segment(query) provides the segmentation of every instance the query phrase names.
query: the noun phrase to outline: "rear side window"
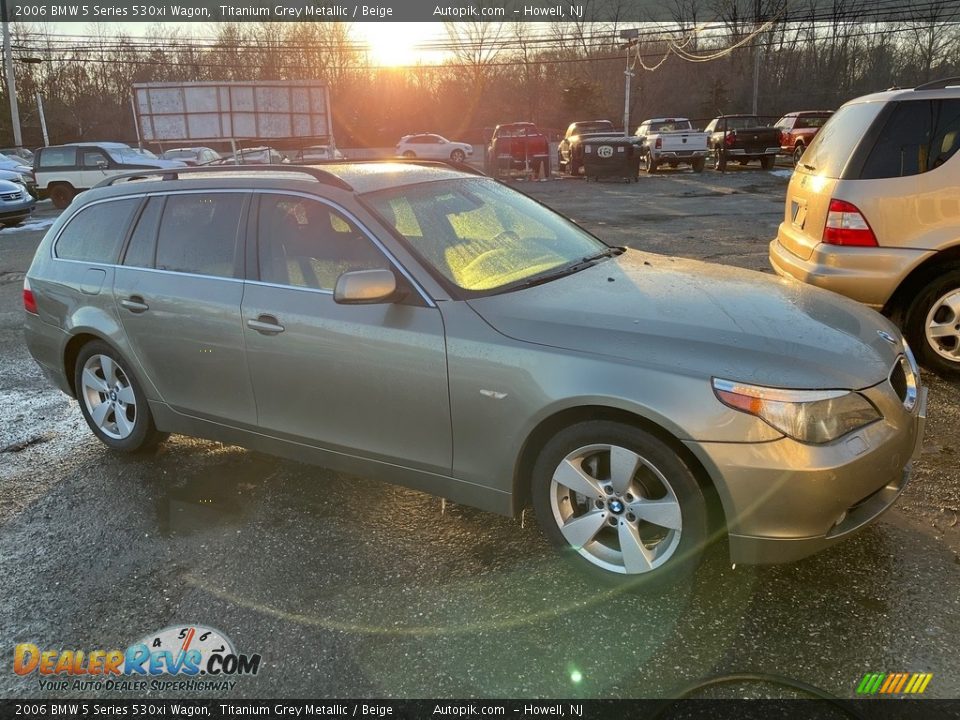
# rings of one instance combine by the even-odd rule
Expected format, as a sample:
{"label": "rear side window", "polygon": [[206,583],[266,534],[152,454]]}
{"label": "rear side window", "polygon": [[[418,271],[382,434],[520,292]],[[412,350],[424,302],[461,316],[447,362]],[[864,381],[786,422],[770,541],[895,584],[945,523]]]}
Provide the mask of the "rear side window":
{"label": "rear side window", "polygon": [[55,253],[58,258],[85,262],[109,264],[116,263],[122,242],[133,212],[139,204],[139,198],[127,198],[87,206],[76,213],[66,226],[56,242]]}
{"label": "rear side window", "polygon": [[123,262],[125,266],[142,267],[153,267],[157,235],[164,199],[163,197],[151,197],[142,212],[131,237]]}
{"label": "rear side window", "polygon": [[910,176],[923,173],[938,167],[948,160],[960,146],[960,100],[921,100],[898,103],[866,160],[860,175],[860,179],[875,179]]}
{"label": "rear side window", "polygon": [[38,168],[44,168],[74,167],[76,163],[77,152],[76,148],[44,148],[40,153],[40,157],[38,161]]}
{"label": "rear side window", "polygon": [[245,195],[240,193],[192,193],[168,196],[160,224],[156,253],[156,269],[220,277],[234,277],[236,273],[237,241]]}

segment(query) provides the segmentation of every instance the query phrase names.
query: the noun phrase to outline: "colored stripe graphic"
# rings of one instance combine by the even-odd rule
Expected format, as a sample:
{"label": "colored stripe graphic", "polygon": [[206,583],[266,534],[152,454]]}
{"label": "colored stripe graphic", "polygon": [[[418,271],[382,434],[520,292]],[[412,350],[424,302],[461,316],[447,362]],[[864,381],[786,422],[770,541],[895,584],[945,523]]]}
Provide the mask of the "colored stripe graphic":
{"label": "colored stripe graphic", "polygon": [[867,673],[863,677],[857,687],[856,694],[861,695],[886,694],[920,694],[925,691],[932,678],[932,673]]}

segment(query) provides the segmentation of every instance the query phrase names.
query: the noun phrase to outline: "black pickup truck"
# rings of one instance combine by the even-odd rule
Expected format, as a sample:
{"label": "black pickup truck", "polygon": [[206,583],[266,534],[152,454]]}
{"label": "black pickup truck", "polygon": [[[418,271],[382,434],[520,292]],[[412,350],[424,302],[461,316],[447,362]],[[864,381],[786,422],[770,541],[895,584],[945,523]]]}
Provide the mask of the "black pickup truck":
{"label": "black pickup truck", "polygon": [[756,115],[724,115],[713,119],[704,130],[710,134],[709,147],[715,152],[715,169],[722,171],[726,169],[727,162],[736,161],[743,165],[753,160],[760,160],[763,169],[768,170],[773,168],[777,154],[780,150],[780,128],[763,125]]}

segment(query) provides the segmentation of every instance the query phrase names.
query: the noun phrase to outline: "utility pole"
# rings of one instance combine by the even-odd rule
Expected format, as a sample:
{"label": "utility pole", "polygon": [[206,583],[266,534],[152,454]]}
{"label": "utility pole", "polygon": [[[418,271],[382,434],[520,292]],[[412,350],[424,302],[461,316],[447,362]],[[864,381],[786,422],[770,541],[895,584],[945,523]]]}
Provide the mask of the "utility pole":
{"label": "utility pole", "polygon": [[45,117],[45,114],[43,104],[43,99],[39,90],[36,94],[36,98],[40,123],[45,147],[49,146],[49,139]]}
{"label": "utility pole", "polygon": [[631,80],[633,76],[630,59],[630,49],[638,43],[639,29],[620,30],[619,37],[627,41],[624,45],[620,45],[621,49],[626,49],[625,89],[624,111],[623,120],[624,136],[630,136],[630,102]]}
{"label": "utility pole", "polygon": [[10,39],[7,4],[5,0],[0,0],[0,19],[2,21],[4,61],[7,87],[10,103],[11,118],[15,147],[22,147],[22,139],[13,64]]}
{"label": "utility pole", "polygon": [[[753,115],[758,115],[758,101],[759,79],[761,64],[761,45],[759,41],[759,35],[754,35],[754,48],[755,52],[753,78],[752,111]],[[755,23],[754,32],[757,33],[761,24],[761,0],[755,0]]]}

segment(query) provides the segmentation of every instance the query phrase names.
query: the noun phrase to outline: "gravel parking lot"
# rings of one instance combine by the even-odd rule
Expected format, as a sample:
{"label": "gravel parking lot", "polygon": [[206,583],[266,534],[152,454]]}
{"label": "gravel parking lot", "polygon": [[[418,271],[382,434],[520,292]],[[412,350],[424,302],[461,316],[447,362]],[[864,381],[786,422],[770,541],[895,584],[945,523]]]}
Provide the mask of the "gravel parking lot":
{"label": "gravel parking lot", "polygon": [[[416,492],[275,459],[216,443],[174,436],[152,456],[123,457],[110,453],[89,433],[76,406],[47,383],[23,346],[20,288],[32,254],[55,211],[45,202],[30,227],[0,233],[0,573],[0,634],[7,648],[21,641],[62,648],[115,648],[174,623],[195,622],[224,630],[241,652],[262,654],[261,673],[237,682],[232,697],[656,697],[697,678],[725,672],[779,672],[849,698],[866,672],[933,672],[927,697],[960,697],[960,555],[960,471],[957,467],[960,383],[924,375],[931,389],[926,442],[913,480],[894,510],[854,539],[797,564],[767,568],[729,567],[721,547],[714,548],[696,581],[653,597],[601,590],[572,575],[543,540],[528,511],[523,521],[490,515]],[[565,179],[516,185],[607,240],[650,251],[767,271],[767,247],[782,214],[788,171],[764,172],[750,166],[722,174],[663,171],[632,184]],[[0,694],[5,697],[76,696],[40,690],[36,677],[22,678],[0,672]],[[713,696],[791,696],[774,685],[741,685],[710,691]]]}

